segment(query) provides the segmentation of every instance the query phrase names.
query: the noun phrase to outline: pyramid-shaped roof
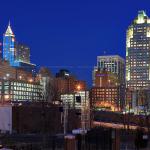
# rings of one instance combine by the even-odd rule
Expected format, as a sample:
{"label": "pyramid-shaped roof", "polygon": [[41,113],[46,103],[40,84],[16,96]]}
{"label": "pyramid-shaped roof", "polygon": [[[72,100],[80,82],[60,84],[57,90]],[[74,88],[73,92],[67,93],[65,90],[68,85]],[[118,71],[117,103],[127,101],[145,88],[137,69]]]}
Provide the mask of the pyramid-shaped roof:
{"label": "pyramid-shaped roof", "polygon": [[10,23],[10,21],[7,28],[7,29],[5,33],[5,36],[14,36],[14,34],[11,28]]}

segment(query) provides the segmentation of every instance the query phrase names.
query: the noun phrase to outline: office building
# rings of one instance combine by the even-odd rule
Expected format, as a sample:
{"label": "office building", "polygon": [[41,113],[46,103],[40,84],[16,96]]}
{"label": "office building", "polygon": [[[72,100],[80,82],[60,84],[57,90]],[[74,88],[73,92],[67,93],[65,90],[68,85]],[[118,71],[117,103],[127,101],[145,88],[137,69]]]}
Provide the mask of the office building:
{"label": "office building", "polygon": [[60,78],[59,77],[63,78],[67,78],[71,76],[71,74],[69,70],[65,69],[61,69],[61,71],[60,69],[58,73],[56,73],[56,78]]}
{"label": "office building", "polygon": [[42,95],[43,90],[41,85],[37,82],[31,81],[26,81],[11,79],[7,80],[0,80],[0,95],[1,103],[14,102],[38,102],[44,99],[44,97]]}
{"label": "office building", "polygon": [[65,111],[68,110],[76,110],[76,114],[80,116],[81,114],[81,128],[84,129],[89,129],[90,127],[90,106],[89,91],[79,91],[81,90],[71,93],[65,94],[61,94],[61,100],[63,104],[63,108]]}
{"label": "office building", "polygon": [[37,81],[35,78],[32,73],[20,68],[12,67],[9,65],[8,61],[2,60],[0,60],[0,103],[3,102],[28,101],[36,101],[43,100],[43,89],[44,91],[42,84],[41,85],[39,78]]}
{"label": "office building", "polygon": [[95,72],[99,70],[101,71],[105,69],[105,70],[110,72],[117,76],[118,77],[118,81],[120,84],[124,84],[125,82],[125,62],[123,58],[117,55],[111,55],[107,56],[98,56],[97,59],[97,66],[94,67],[93,76],[93,86],[95,86],[95,82],[94,84],[95,78]]}
{"label": "office building", "polygon": [[117,75],[112,73],[113,72],[110,72],[105,69],[101,70],[100,69],[96,71],[95,70],[94,76],[95,74],[94,79],[96,79],[92,82],[94,82],[94,87],[104,87],[115,86],[119,85],[118,75],[117,77]]}
{"label": "office building", "polygon": [[125,63],[124,59],[117,55],[113,55],[109,56],[98,56],[97,59],[97,66],[94,67],[93,76],[93,86],[91,89],[90,97],[91,99],[91,105],[92,109],[103,110],[103,109],[111,111],[119,111],[123,109],[125,102],[125,78],[124,80],[125,74]]}
{"label": "office building", "polygon": [[93,109],[100,110],[118,111],[122,109],[124,109],[123,108],[125,101],[125,87],[118,82],[118,77],[114,74],[108,71],[107,72],[105,68],[104,70],[99,70],[95,72],[95,80],[94,82],[95,84],[96,85],[91,88],[90,98],[91,96],[91,105]]}
{"label": "office building", "polygon": [[8,61],[7,61],[0,59],[0,79],[13,79],[27,81],[31,79],[32,77],[33,79],[33,74],[30,72],[23,70],[25,69],[15,67],[11,67]]}
{"label": "office building", "polygon": [[73,109],[73,108],[77,109],[81,109],[84,105],[84,107],[88,107],[89,105],[89,91],[77,91],[77,92],[65,94],[61,94],[61,99],[63,103],[64,106],[66,102],[67,104],[65,105],[68,105],[68,108]]}
{"label": "office building", "polygon": [[81,80],[79,80],[74,76],[70,73],[71,72],[65,69],[62,69],[64,70],[60,70],[56,75],[55,82],[55,87],[59,93],[70,93],[76,91],[79,87],[79,90],[84,90],[82,91],[86,90],[86,82]]}
{"label": "office building", "polygon": [[15,39],[15,36],[11,28],[10,23],[9,24],[5,33],[3,37],[3,59],[10,62],[10,64],[14,66],[18,66],[18,64],[15,60],[16,56]]}
{"label": "office building", "polygon": [[114,86],[116,87],[111,86],[113,87],[92,87],[90,95],[91,103],[91,105],[92,109],[96,110],[100,110],[115,111],[119,111],[123,109],[124,101],[124,89],[120,89],[122,88],[118,86],[119,87]]}
{"label": "office building", "polygon": [[37,77],[37,81],[40,81],[40,85],[42,86],[44,97],[46,101],[51,102],[55,100],[56,93],[54,81],[54,77],[49,69],[45,67],[41,67],[39,71],[39,73]]}
{"label": "office building", "polygon": [[16,54],[17,52],[16,56],[16,60],[21,61],[19,62],[30,63],[30,49],[27,45],[20,43],[17,42],[15,45],[16,49]]}
{"label": "office building", "polygon": [[34,70],[35,66],[35,65],[30,63],[30,51],[29,47],[28,47],[23,44],[18,43],[15,38],[15,34],[13,32],[11,28],[10,23],[9,24],[6,31],[3,36],[3,59],[9,62],[11,66],[16,67],[20,67],[26,70],[31,72],[32,71]]}
{"label": "office building", "polygon": [[146,14],[144,11],[139,11],[137,16],[127,30],[126,49],[126,79],[127,83],[126,83],[128,88],[133,91],[138,90],[140,90],[149,89],[150,85],[150,19]]}

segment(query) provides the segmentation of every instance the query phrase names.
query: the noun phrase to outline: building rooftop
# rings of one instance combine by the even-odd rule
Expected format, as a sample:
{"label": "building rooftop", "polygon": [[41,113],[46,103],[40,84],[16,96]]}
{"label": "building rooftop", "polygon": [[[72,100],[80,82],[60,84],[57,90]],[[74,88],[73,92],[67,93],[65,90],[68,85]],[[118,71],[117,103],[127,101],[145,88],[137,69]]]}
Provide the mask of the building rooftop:
{"label": "building rooftop", "polygon": [[100,59],[108,59],[112,58],[115,59],[119,59],[125,61],[124,58],[120,57],[122,56],[116,55],[103,55],[101,56],[97,56],[97,60]]}
{"label": "building rooftop", "polygon": [[6,31],[4,35],[7,36],[14,36],[14,34],[11,28],[10,22],[10,20]]}
{"label": "building rooftop", "polygon": [[150,18],[149,18],[144,10],[140,10],[139,12],[138,10],[138,14],[136,18],[135,18],[133,23],[137,24],[150,23]]}

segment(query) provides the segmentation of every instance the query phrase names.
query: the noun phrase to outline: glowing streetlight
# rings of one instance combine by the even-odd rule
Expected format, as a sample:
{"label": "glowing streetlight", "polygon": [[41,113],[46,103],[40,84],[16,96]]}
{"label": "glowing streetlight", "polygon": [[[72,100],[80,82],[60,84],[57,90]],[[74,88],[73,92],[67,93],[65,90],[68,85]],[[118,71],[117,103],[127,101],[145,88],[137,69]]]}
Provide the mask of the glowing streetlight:
{"label": "glowing streetlight", "polygon": [[9,95],[6,95],[4,96],[5,100],[9,100]]}
{"label": "glowing streetlight", "polygon": [[81,89],[81,85],[79,83],[76,87],[76,88],[79,92]]}
{"label": "glowing streetlight", "polygon": [[22,76],[19,76],[20,81],[22,78]]}
{"label": "glowing streetlight", "polygon": [[34,81],[33,80],[31,77],[29,80],[30,83]]}
{"label": "glowing streetlight", "polygon": [[7,72],[6,77],[10,77],[10,73],[9,75]]}

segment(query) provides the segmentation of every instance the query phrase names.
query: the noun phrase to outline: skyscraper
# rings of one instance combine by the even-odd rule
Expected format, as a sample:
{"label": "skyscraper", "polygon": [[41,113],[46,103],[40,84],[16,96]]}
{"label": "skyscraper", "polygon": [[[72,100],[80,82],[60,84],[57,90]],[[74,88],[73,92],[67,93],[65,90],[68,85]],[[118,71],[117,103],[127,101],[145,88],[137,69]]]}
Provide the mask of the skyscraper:
{"label": "skyscraper", "polygon": [[15,36],[13,32],[12,31],[10,24],[10,21],[9,24],[5,33],[3,37],[3,59],[7,60],[12,66],[18,66],[18,64],[15,60],[16,55],[15,42]]}
{"label": "skyscraper", "polygon": [[150,18],[148,17],[144,11],[139,11],[137,16],[127,30],[126,49],[126,75],[127,87],[132,90],[148,89],[150,86]]}
{"label": "skyscraper", "polygon": [[16,60],[19,61],[26,63],[30,63],[30,49],[27,45],[20,43],[16,42],[15,44],[16,52]]}
{"label": "skyscraper", "polygon": [[3,36],[3,59],[9,62],[11,66],[16,67],[20,67],[26,69],[28,71],[32,71],[35,67],[35,65],[30,63],[30,48],[27,46],[16,41],[15,36],[11,28],[10,23],[10,21],[7,28],[7,29]]}

